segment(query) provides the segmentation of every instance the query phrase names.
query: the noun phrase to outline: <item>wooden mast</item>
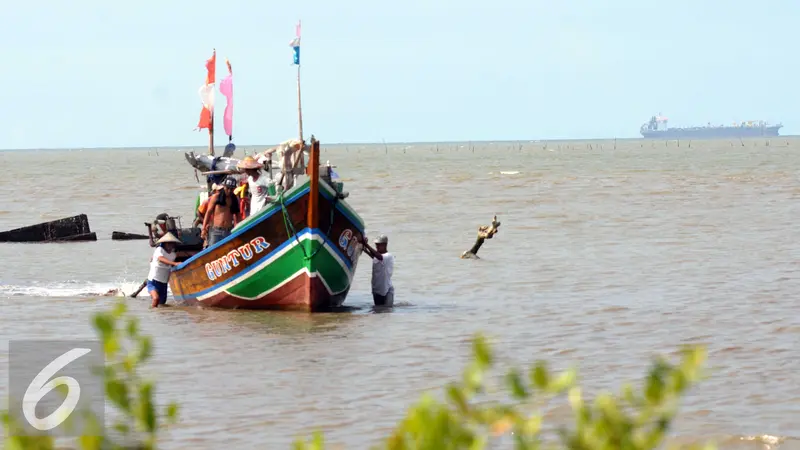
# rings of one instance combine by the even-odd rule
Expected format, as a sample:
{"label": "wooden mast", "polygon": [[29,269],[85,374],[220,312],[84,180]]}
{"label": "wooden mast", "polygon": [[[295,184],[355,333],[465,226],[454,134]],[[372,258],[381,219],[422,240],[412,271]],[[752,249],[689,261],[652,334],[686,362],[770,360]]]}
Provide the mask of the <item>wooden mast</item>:
{"label": "wooden mast", "polygon": [[[302,113],[301,94],[300,71],[300,64],[299,51],[298,51],[296,63],[297,67],[297,90],[298,112],[299,136],[300,141],[303,142],[303,130]],[[296,44],[299,50],[301,44],[300,40],[301,36],[301,21],[298,21],[296,28]]]}
{"label": "wooden mast", "polygon": [[211,118],[209,132],[209,152],[210,156],[214,156],[214,113],[212,108],[211,114]]}
{"label": "wooden mast", "polygon": [[303,128],[302,113],[301,94],[300,71],[300,65],[298,62],[297,69],[297,90],[298,112],[299,134],[299,138],[302,143],[303,141]]}
{"label": "wooden mast", "polygon": [[310,186],[307,219],[307,226],[312,230],[318,228],[319,214],[318,215],[319,191],[319,142],[312,136],[310,149],[309,162],[307,172],[310,179]]}
{"label": "wooden mast", "polygon": [[[216,102],[214,102],[210,111],[211,117],[210,121],[209,134],[209,155],[214,157],[214,123],[215,109],[214,107]],[[214,73],[215,75],[216,57],[216,50],[214,47],[213,51],[214,69]],[[214,74],[214,81],[213,85],[215,86],[216,77]],[[212,96],[214,93],[212,89]]]}
{"label": "wooden mast", "polygon": [[[306,173],[310,180],[310,186],[307,216],[307,226],[312,230],[319,228],[319,215],[318,211],[319,203],[319,143],[312,135],[311,142],[308,166],[306,168]],[[304,147],[302,113],[300,71],[300,62],[298,54],[297,63],[297,84],[298,118],[300,146],[296,163],[300,162],[302,168],[303,160],[303,151]],[[301,24],[298,20],[296,31],[297,45],[300,46],[300,28]]]}

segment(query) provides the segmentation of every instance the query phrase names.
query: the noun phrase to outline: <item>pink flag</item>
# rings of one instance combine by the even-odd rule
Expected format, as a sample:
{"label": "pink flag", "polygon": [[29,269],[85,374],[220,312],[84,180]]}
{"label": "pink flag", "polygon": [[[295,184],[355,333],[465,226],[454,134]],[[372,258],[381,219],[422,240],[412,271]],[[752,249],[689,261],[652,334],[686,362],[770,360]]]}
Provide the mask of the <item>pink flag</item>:
{"label": "pink flag", "polygon": [[227,102],[223,117],[223,124],[225,132],[229,137],[232,137],[232,128],[233,106],[233,97],[232,70],[229,62],[226,58],[226,63],[230,74],[222,80],[219,87],[220,91],[226,98]]}

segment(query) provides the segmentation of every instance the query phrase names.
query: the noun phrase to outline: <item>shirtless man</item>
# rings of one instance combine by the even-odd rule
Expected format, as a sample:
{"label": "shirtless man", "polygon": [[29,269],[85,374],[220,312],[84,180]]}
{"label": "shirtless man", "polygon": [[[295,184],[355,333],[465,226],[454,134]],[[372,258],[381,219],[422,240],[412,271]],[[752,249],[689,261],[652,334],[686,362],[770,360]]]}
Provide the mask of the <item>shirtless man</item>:
{"label": "shirtless man", "polygon": [[229,236],[236,223],[236,216],[239,212],[239,202],[233,192],[237,185],[236,178],[229,176],[223,181],[223,189],[217,191],[209,198],[207,210],[204,219],[201,233],[201,237],[206,241],[206,247],[209,247]]}

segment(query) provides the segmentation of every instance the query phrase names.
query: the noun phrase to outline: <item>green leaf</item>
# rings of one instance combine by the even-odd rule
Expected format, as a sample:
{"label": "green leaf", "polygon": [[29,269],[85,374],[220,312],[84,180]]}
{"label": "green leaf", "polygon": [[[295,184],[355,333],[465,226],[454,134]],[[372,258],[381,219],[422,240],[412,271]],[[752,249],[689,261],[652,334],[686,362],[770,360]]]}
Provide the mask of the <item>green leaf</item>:
{"label": "green leaf", "polygon": [[94,316],[94,326],[96,331],[100,332],[101,338],[105,339],[113,333],[114,327],[113,319],[109,315],[101,313]]}
{"label": "green leaf", "polygon": [[126,330],[127,334],[130,338],[136,338],[138,335],[138,320],[135,318],[129,318],[127,324]]}
{"label": "green leaf", "polygon": [[106,380],[106,394],[112,403],[124,412],[130,412],[130,399],[129,397],[128,386],[119,380],[114,379]]}
{"label": "green leaf", "polygon": [[484,372],[481,367],[476,365],[477,366],[472,366],[467,369],[464,374],[464,383],[468,393],[475,392],[480,392],[483,386]]}
{"label": "green leaf", "polygon": [[458,386],[451,383],[451,384],[446,387],[447,396],[451,403],[455,405],[462,413],[468,411],[468,406],[467,399],[463,391]]}
{"label": "green leaf", "polygon": [[507,385],[513,397],[518,400],[523,400],[528,398],[529,394],[522,380],[521,374],[518,369],[512,369],[506,374],[506,379]]}
{"label": "green leaf", "polygon": [[173,402],[168,405],[166,409],[166,416],[169,422],[172,423],[176,422],[178,418],[179,408],[178,404]]}
{"label": "green leaf", "polygon": [[114,318],[120,318],[125,314],[127,310],[127,306],[126,305],[123,301],[118,301],[114,306],[112,310],[112,314]]}
{"label": "green leaf", "polygon": [[549,372],[546,363],[543,361],[537,361],[534,366],[530,373],[530,378],[533,385],[537,388],[541,390],[547,390],[550,382]]}
{"label": "green leaf", "polygon": [[485,337],[480,334],[473,339],[473,355],[477,364],[481,369],[485,369],[491,366],[493,359],[491,350]]}
{"label": "green leaf", "polygon": [[151,358],[153,349],[151,337],[147,336],[142,336],[139,341],[139,361],[144,362]]}
{"label": "green leaf", "polygon": [[577,379],[577,370],[574,368],[570,368],[562,373],[555,379],[550,382],[547,388],[548,391],[552,393],[561,393],[565,391],[574,385]]}
{"label": "green leaf", "polygon": [[152,400],[153,396],[153,385],[149,382],[143,382],[139,389],[139,405],[138,418],[144,426],[146,432],[151,433],[156,430],[157,419]]}

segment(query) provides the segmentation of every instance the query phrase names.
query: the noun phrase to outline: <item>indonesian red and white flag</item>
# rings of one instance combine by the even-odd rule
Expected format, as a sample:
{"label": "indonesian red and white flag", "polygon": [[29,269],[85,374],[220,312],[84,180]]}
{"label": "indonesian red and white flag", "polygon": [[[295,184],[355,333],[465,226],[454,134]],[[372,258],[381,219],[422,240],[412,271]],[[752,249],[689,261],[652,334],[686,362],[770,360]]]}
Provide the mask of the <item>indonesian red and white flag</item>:
{"label": "indonesian red and white flag", "polygon": [[200,118],[197,129],[210,129],[212,125],[212,119],[214,108],[214,91],[215,79],[216,53],[214,49],[212,57],[206,61],[207,74],[205,84],[199,89],[199,93],[203,107],[201,111]]}

